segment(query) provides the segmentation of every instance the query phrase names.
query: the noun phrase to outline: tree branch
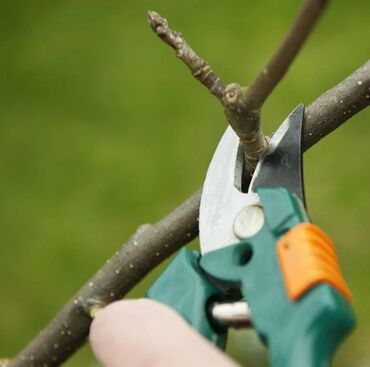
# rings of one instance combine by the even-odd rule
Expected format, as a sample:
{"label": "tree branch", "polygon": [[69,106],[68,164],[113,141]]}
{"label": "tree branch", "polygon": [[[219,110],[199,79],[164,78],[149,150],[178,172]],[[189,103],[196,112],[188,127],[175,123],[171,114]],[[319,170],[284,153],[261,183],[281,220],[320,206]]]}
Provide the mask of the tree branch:
{"label": "tree branch", "polygon": [[[40,367],[44,366],[53,367],[58,366],[73,354],[75,350],[84,343],[88,334],[91,321],[91,314],[94,307],[103,305],[119,299],[133,287],[139,280],[168,256],[193,239],[198,234],[198,214],[201,194],[199,190],[172,212],[154,225],[143,225],[130,239],[81,289],[61,310],[55,317],[24,350],[9,362],[0,362],[0,367]],[[352,116],[370,104],[370,60],[350,76],[311,103],[306,109],[303,144],[305,151],[335,129]]]}
{"label": "tree branch", "polygon": [[167,44],[176,50],[177,55],[189,68],[194,76],[214,94],[223,105],[228,122],[237,134],[244,147],[245,166],[244,171],[244,181],[248,181],[268,143],[268,138],[264,135],[261,124],[261,107],[268,96],[286,73],[288,69],[323,10],[328,0],[306,0],[286,36],[272,57],[253,81],[248,87],[243,87],[236,83],[231,83],[225,87],[223,83],[215,74],[207,62],[198,56],[185,40],[180,33],[171,30],[168,25],[167,20],[154,11],[149,12],[148,20],[154,32]]}
{"label": "tree branch", "polygon": [[8,364],[3,365],[7,367],[49,367],[58,366],[71,356],[84,342],[88,334],[91,321],[91,312],[96,305],[102,306],[119,299],[152,269],[179,248],[197,236],[198,232],[198,209],[202,190],[199,190],[172,212],[154,225],[147,224],[140,227],[132,237],[103,266],[74,296],[58,313],[50,323],[36,337],[31,343]]}
{"label": "tree branch", "polygon": [[325,7],[327,0],[306,0],[288,32],[276,51],[271,58],[248,87],[246,89],[244,95],[244,102],[252,110],[261,108],[264,102],[276,86],[285,75],[304,42],[316,23]]}
{"label": "tree branch", "polygon": [[306,107],[305,114],[303,145],[304,150],[306,150],[337,128],[351,117],[366,107],[370,104],[370,59],[367,62],[340,83],[326,92]]}

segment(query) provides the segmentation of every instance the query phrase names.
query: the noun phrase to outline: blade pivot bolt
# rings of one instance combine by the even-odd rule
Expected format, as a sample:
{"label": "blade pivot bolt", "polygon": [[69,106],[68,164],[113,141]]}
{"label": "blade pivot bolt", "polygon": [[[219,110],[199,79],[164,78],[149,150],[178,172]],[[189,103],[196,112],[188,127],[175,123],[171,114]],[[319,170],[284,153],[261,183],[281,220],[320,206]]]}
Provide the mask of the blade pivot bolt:
{"label": "blade pivot bolt", "polygon": [[251,205],[242,209],[236,217],[234,223],[233,227],[234,233],[239,239],[246,239],[251,237],[258,233],[262,227],[264,223],[264,215],[262,207],[259,205]]}

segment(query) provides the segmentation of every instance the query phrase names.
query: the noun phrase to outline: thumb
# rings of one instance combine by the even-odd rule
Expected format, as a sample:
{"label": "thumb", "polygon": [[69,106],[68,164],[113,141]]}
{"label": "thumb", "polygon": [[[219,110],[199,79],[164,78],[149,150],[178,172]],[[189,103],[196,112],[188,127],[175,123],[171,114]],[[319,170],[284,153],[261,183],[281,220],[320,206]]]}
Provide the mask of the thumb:
{"label": "thumb", "polygon": [[148,299],[139,299],[114,302],[98,312],[91,326],[90,333],[90,341],[93,352],[99,361],[106,367],[120,367],[124,366],[135,367],[183,367],[187,366],[202,367],[206,366],[219,367],[236,367],[237,365],[228,358],[219,350],[205,339],[194,331],[175,311],[164,305]]}

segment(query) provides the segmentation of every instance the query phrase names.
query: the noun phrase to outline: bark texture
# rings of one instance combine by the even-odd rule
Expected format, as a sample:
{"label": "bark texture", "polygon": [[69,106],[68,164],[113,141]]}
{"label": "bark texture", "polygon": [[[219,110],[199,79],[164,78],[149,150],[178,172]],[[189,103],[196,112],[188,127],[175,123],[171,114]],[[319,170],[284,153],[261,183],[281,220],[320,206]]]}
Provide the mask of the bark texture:
{"label": "bark texture", "polygon": [[306,150],[337,128],[351,117],[366,107],[370,104],[370,59],[367,62],[340,83],[326,92],[311,103],[306,108],[305,115],[304,130],[303,147]]}
{"label": "bark texture", "polygon": [[224,84],[214,72],[206,61],[196,54],[196,53],[185,40],[180,32],[173,31],[169,28],[167,20],[155,11],[148,11],[148,21],[152,29],[160,39],[175,50],[178,58],[186,64],[195,78],[199,81],[214,95],[221,101],[223,97],[225,88]]}

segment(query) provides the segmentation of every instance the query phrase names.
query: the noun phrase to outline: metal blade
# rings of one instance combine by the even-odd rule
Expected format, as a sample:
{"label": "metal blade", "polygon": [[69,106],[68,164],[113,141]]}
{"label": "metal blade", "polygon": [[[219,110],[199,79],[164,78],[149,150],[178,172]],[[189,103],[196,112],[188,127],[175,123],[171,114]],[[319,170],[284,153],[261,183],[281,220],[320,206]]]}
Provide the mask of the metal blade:
{"label": "metal blade", "polygon": [[[297,194],[299,198],[304,198],[302,181],[301,166],[300,135],[298,140],[298,129],[301,135],[304,106],[300,104],[281,125],[272,138],[268,147],[268,152],[258,165],[251,182],[248,193],[240,192],[242,172],[242,151],[239,147],[239,139],[231,127],[228,127],[220,141],[209,166],[203,188],[199,218],[200,239],[201,253],[205,253],[234,244],[239,241],[234,232],[233,227],[235,218],[242,209],[250,205],[259,205],[258,195],[254,193],[255,189],[261,186],[275,187],[280,186],[286,187]],[[277,167],[280,163],[285,167],[281,170]],[[290,154],[282,154],[287,149]]]}
{"label": "metal blade", "polygon": [[304,113],[304,105],[300,104],[291,113],[281,125],[272,138],[265,154],[260,161],[257,166],[251,182],[249,190],[255,192],[258,187],[283,187],[296,194],[303,204],[305,203],[302,166],[302,155],[301,142]]}
{"label": "metal blade", "polygon": [[208,169],[204,185],[200,207],[199,223],[201,252],[204,253],[218,249],[238,242],[239,240],[235,235],[233,229],[233,223],[236,216],[241,209],[251,204],[258,204],[258,196],[255,194],[249,194],[243,193],[236,188],[235,180],[240,181],[242,167],[239,160],[237,160],[239,143],[239,139],[231,127],[228,127],[220,141]]}

